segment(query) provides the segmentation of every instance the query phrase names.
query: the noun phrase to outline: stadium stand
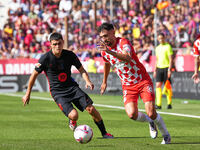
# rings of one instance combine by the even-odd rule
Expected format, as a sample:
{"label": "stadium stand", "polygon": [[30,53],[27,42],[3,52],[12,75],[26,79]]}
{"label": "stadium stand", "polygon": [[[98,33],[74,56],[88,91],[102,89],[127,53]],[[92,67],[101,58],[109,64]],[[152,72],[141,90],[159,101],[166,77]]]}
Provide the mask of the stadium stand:
{"label": "stadium stand", "polygon": [[[94,0],[52,0],[10,0],[8,1],[1,1],[1,8],[4,2],[4,13],[8,10],[3,20],[1,19],[3,26],[0,31],[0,59],[15,58],[39,58],[41,54],[49,50],[48,35],[52,32],[56,31],[61,33],[64,37],[65,33],[65,28],[64,19],[67,15],[68,19],[69,35],[68,34],[69,45],[69,49],[73,51],[83,60],[90,54],[96,56],[100,56],[95,47],[98,37],[94,28]],[[116,0],[113,9],[113,17],[112,21],[116,28],[116,35],[126,37],[132,42],[139,57],[143,60],[148,60],[154,48],[154,31],[153,27],[155,10],[153,7],[153,0],[129,0],[128,9],[126,7],[123,0]],[[177,52],[183,54],[190,54],[192,43],[196,36],[200,31],[199,21],[200,17],[200,2],[196,1],[184,0],[175,1],[171,0],[167,8],[158,11],[157,30],[166,34],[170,43],[172,44],[174,48],[178,48]],[[102,1],[96,1],[97,13],[97,26],[106,21],[111,21],[110,12],[110,5],[109,0],[104,0]],[[185,47],[186,51],[178,50]]]}

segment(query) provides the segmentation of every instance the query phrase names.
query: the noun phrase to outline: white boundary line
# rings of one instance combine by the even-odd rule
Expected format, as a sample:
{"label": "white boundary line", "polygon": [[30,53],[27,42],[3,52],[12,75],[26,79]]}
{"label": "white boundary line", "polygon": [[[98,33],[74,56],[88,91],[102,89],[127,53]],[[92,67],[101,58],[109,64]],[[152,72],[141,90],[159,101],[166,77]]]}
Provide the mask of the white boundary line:
{"label": "white boundary line", "polygon": [[[196,118],[200,119],[200,116],[190,115],[186,114],[172,113],[168,112],[164,112],[156,111],[160,114],[164,114],[176,116],[187,117],[192,118]],[[116,106],[107,105],[99,104],[93,104],[96,106],[110,108],[120,109],[122,110],[126,109],[124,107]],[[35,96],[31,96],[31,99],[45,100],[49,101],[53,101],[53,100],[52,98],[48,98]],[[0,95],[3,95],[17,97],[22,97],[23,95],[11,93],[0,93]],[[145,110],[143,109],[139,109],[139,111],[141,111],[145,112]]]}

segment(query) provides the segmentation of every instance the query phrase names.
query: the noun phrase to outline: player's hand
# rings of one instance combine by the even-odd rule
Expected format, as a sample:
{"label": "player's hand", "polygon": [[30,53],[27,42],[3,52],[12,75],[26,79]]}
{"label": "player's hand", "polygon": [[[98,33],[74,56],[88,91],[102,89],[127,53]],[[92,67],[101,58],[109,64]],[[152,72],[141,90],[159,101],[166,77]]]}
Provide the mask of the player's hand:
{"label": "player's hand", "polygon": [[99,41],[97,44],[97,50],[102,51],[106,51],[108,49],[106,45],[103,41]]}
{"label": "player's hand", "polygon": [[89,87],[92,91],[94,88],[94,84],[91,82],[86,82],[86,83],[85,87],[88,88]]}
{"label": "player's hand", "polygon": [[101,88],[100,94],[103,95],[107,87],[107,84],[106,83],[102,83]]}
{"label": "player's hand", "polygon": [[30,95],[26,95],[22,97],[22,101],[24,105],[25,107],[27,103],[28,105],[30,100]]}
{"label": "player's hand", "polygon": [[194,80],[194,84],[195,82],[196,84],[200,82],[200,80],[198,74],[199,73],[194,73],[196,74],[193,74],[192,79]]}
{"label": "player's hand", "polygon": [[173,72],[169,71],[168,72],[168,78],[172,77],[171,76],[171,73]]}

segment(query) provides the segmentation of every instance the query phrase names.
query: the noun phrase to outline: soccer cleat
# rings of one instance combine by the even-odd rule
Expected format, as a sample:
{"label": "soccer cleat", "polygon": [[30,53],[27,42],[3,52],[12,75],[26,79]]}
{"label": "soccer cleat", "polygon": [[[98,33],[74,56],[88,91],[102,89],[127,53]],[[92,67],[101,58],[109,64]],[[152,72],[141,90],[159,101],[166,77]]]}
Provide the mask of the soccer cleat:
{"label": "soccer cleat", "polygon": [[107,133],[103,135],[103,138],[108,139],[113,139],[115,137],[109,133]]}
{"label": "soccer cleat", "polygon": [[157,137],[158,133],[156,125],[155,126],[154,122],[150,122],[149,125],[150,134],[151,138],[155,139]]}
{"label": "soccer cleat", "polygon": [[162,140],[161,144],[170,144],[171,142],[171,137],[168,133],[168,135],[165,135],[163,138],[163,142]]}
{"label": "soccer cleat", "polygon": [[77,126],[77,122],[75,121],[73,121],[69,119],[69,127],[73,132],[75,130]]}
{"label": "soccer cleat", "polygon": [[167,109],[172,109],[172,105],[170,103],[167,107]]}
{"label": "soccer cleat", "polygon": [[157,105],[154,107],[157,109],[162,109],[162,107]]}

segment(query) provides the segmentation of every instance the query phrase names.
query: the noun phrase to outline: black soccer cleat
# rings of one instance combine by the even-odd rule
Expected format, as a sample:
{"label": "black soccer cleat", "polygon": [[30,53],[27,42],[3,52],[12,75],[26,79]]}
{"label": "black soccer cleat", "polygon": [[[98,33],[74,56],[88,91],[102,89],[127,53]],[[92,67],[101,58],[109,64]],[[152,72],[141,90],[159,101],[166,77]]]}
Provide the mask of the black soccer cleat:
{"label": "black soccer cleat", "polygon": [[162,107],[157,105],[154,107],[157,109],[162,109]]}
{"label": "black soccer cleat", "polygon": [[167,109],[172,109],[172,105],[170,103],[167,107]]}
{"label": "black soccer cleat", "polygon": [[107,133],[103,135],[103,138],[108,139],[113,139],[114,137],[112,134],[108,133]]}

